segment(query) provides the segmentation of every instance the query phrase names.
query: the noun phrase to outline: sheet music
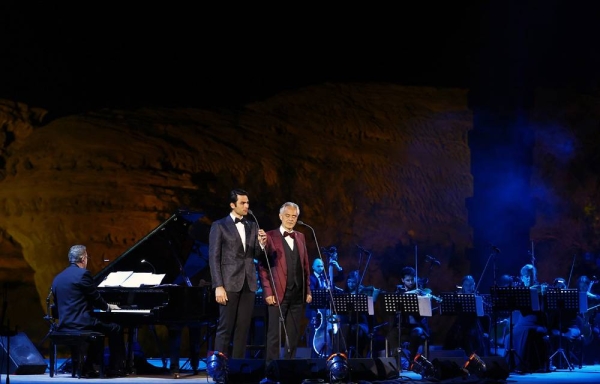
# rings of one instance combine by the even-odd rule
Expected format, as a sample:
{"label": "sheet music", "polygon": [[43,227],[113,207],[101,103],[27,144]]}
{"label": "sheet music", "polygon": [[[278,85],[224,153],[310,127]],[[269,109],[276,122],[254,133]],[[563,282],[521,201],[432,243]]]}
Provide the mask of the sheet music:
{"label": "sheet music", "polygon": [[134,273],[120,285],[123,287],[132,288],[138,288],[142,286],[142,285],[147,286],[155,286],[160,284],[164,278],[165,274],[155,274],[148,272],[142,272],[138,273]]}
{"label": "sheet music", "polygon": [[119,271],[115,272],[111,272],[104,281],[99,284],[98,287],[115,287],[138,288],[142,286],[155,286],[160,284],[164,278],[166,274],[155,274],[147,272]]}
{"label": "sheet music", "polygon": [[118,287],[134,273],[133,271],[118,271],[116,272],[111,272],[97,287]]}

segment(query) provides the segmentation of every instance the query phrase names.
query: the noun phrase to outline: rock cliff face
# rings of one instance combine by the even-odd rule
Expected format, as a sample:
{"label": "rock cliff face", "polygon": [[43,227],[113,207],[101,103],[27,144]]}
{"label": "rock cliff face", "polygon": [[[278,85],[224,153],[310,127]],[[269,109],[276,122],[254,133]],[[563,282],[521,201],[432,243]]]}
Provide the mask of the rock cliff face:
{"label": "rock cliff face", "polygon": [[[466,90],[407,87],[387,84],[326,84],[285,93],[239,110],[141,109],[132,111],[100,110],[43,123],[45,112],[10,101],[0,101],[0,273],[11,302],[8,318],[37,341],[48,329],[42,324],[46,297],[52,278],[66,266],[68,246],[79,243],[88,245],[92,273],[101,270],[105,260],[114,260],[181,206],[203,211],[211,221],[228,214],[226,195],[236,186],[248,190],[252,209],[264,228],[278,226],[278,207],[287,200],[301,205],[301,219],[315,228],[319,246],[337,245],[344,270],[364,268],[368,258],[358,253],[356,243],[373,251],[364,283],[390,291],[399,281],[398,271],[405,265],[415,265],[415,253],[419,254],[419,274],[428,275],[433,291],[451,290],[462,275],[471,272],[464,251],[472,245],[465,200],[473,194],[467,133],[472,125]],[[587,172],[575,183],[564,183],[563,177],[572,176],[573,158],[558,157],[563,147],[555,144],[560,134],[571,135],[574,145],[589,148],[582,133],[567,133],[582,120],[597,129],[597,99],[589,97],[585,106],[563,111],[562,106],[540,96],[545,101],[536,112],[541,134],[535,158],[541,165],[532,183],[539,185],[540,220],[532,233],[555,241],[542,251],[555,255],[560,245],[562,254],[577,241],[578,251],[592,248],[578,233],[584,222],[579,215],[585,209],[588,227],[597,229],[597,177]],[[422,258],[431,253],[442,261],[442,267],[429,268]],[[308,248],[313,258],[318,256],[314,241]],[[313,234],[298,227],[311,239]],[[565,204],[571,194],[577,197]]]}

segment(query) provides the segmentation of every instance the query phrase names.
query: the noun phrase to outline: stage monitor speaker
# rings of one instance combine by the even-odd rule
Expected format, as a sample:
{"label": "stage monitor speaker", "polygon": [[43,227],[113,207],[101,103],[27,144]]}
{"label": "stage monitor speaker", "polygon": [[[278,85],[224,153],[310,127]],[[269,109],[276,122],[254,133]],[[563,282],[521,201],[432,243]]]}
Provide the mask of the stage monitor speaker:
{"label": "stage monitor speaker", "polygon": [[318,359],[301,359],[275,360],[271,362],[267,368],[267,372],[266,376],[271,380],[278,382],[294,384],[302,383],[305,380],[309,380],[328,379],[328,375],[326,369],[326,359],[322,358]]}
{"label": "stage monitor speaker", "polygon": [[376,364],[378,372],[378,376],[379,380],[397,379],[399,375],[399,370],[396,358],[390,357],[380,357],[375,359]]}
{"label": "stage monitor speaker", "polygon": [[395,358],[389,358],[352,358],[348,360],[349,372],[350,379],[354,381],[367,380],[365,381],[375,380],[398,379],[399,371]]}
{"label": "stage monitor speaker", "polygon": [[[46,362],[30,340],[24,333],[20,332],[12,336],[7,337],[5,336],[0,337],[0,373],[7,374],[29,375],[45,373],[47,366]],[[8,371],[7,368],[7,355],[8,357]]]}
{"label": "stage monitor speaker", "polygon": [[265,375],[265,363],[264,359],[235,359],[228,359],[227,363],[228,381],[234,383],[255,383],[261,381]]}
{"label": "stage monitor speaker", "polygon": [[506,380],[510,374],[510,370],[507,362],[505,358],[500,356],[489,356],[487,357],[480,357],[486,365],[486,371],[480,375],[487,379],[498,380]]}

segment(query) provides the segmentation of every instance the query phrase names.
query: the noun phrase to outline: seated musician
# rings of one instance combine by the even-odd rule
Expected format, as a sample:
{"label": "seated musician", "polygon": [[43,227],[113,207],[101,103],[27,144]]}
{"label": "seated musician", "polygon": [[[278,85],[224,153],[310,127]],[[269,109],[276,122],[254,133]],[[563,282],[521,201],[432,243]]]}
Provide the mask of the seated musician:
{"label": "seated musician", "polygon": [[590,365],[600,362],[600,295],[594,294],[592,291],[596,281],[592,280],[587,276],[583,275],[578,280],[578,289],[582,292],[586,292],[587,298],[587,304],[588,310],[582,315],[581,319],[580,328],[582,332],[583,340],[583,364]]}
{"label": "seated musician", "polygon": [[[400,320],[398,315],[395,315],[394,320],[390,322],[390,327],[386,339],[392,356],[397,356],[399,346],[399,332],[398,325],[400,322],[401,338],[408,337],[409,345],[408,351],[402,350],[408,361],[412,361],[426,341],[429,337],[430,333],[426,317],[423,317],[418,314],[400,314],[402,318]],[[401,284],[397,286],[396,293],[400,293],[415,292],[417,288],[416,277],[416,272],[414,268],[410,267],[406,267],[401,270]]]}
{"label": "seated musician", "polygon": [[[52,284],[52,291],[58,312],[58,331],[93,331],[102,333],[109,339],[110,356],[109,365],[106,372],[107,376],[125,376],[125,345],[121,328],[118,324],[100,322],[92,313],[93,308],[109,311],[120,308],[116,305],[107,303],[102,297],[96,288],[91,273],[87,270],[88,258],[86,247],[82,245],[75,245],[70,248],[68,256],[70,265],[55,277]],[[83,367],[83,374],[88,377],[95,377],[99,375],[98,367],[103,357],[104,344],[98,343],[93,343],[89,346],[87,357]]]}
{"label": "seated musician", "polygon": [[[368,342],[369,326],[367,313],[359,312],[341,313],[339,315],[342,332],[346,347],[345,350],[350,351],[355,351],[348,357],[364,357],[364,352]],[[371,297],[375,301],[379,294],[380,290],[373,287],[366,287],[359,284],[360,276],[358,271],[352,271],[348,276],[344,292],[350,294],[364,294]]]}
{"label": "seated musician", "polygon": [[[474,353],[480,356],[487,356],[487,351],[485,344],[488,335],[484,330],[481,319],[474,313],[463,313],[458,315],[453,325],[447,335],[444,344],[444,349],[452,350],[453,349],[463,349],[467,355]],[[474,278],[470,274],[463,277],[458,293],[474,294],[476,285]]]}
{"label": "seated musician", "polygon": [[[315,331],[322,321],[327,321],[323,319],[318,309],[314,308],[307,304],[305,312],[305,315],[308,320],[307,332],[307,345],[311,350],[311,357],[318,357],[318,352],[313,348],[314,344]],[[330,278],[326,275],[324,263],[319,257],[313,261],[312,268],[313,271],[310,275],[310,286],[311,292],[320,289],[328,289]],[[334,270],[341,271],[342,269],[336,260],[329,260]],[[343,279],[343,274],[334,275],[334,283],[339,280],[340,275]],[[327,310],[322,308],[321,313],[325,314]],[[339,288],[333,286],[336,290]]]}
{"label": "seated musician", "polygon": [[[512,368],[516,371],[525,372],[548,371],[549,346],[545,337],[547,334],[547,320],[545,315],[542,311],[530,309],[521,309],[513,328],[513,334],[512,351],[507,349],[507,357],[509,360],[509,366],[513,365]],[[537,282],[537,269],[531,264],[525,264],[520,271],[520,277],[523,287],[535,289],[541,285]]]}
{"label": "seated musician", "polygon": [[[548,318],[550,341],[554,350],[561,348],[566,351],[569,351],[570,342],[580,337],[581,333],[580,327],[581,319],[578,313],[578,309],[574,310],[569,310],[565,308],[558,309],[556,308],[546,308],[546,313],[548,314]],[[563,289],[567,288],[566,279],[559,277],[554,280],[551,288]],[[551,366],[550,369],[554,370],[555,366]],[[562,361],[562,359],[558,359],[557,361]]]}

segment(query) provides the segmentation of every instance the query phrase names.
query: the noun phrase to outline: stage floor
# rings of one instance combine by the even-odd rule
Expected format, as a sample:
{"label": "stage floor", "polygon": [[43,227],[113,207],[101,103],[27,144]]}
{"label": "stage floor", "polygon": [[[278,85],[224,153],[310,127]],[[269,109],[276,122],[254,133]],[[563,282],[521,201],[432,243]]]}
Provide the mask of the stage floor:
{"label": "stage floor", "polygon": [[[572,371],[564,370],[559,370],[549,373],[517,374],[513,373],[503,382],[520,384],[521,383],[562,383],[566,384],[585,383],[600,383],[600,365],[591,365],[576,368]],[[207,384],[214,383],[207,375],[205,371],[201,371],[198,375],[193,375],[191,371],[182,371],[180,379],[174,379],[169,374],[159,375],[136,375],[119,378],[91,379],[81,379],[99,384],[105,383],[118,384],[133,383],[168,384],[174,384],[192,380]],[[10,383],[41,383],[64,384],[74,384],[77,379],[71,377],[70,373],[60,373],[50,378],[47,370],[45,374],[31,375],[9,375]],[[418,374],[408,371],[400,372],[399,378],[394,380],[377,381],[373,383],[412,383],[416,382],[427,383],[434,382],[424,379]],[[490,383],[490,380],[481,380],[474,378],[459,377],[435,382],[439,383]],[[160,367],[160,360],[148,359],[151,364]],[[2,374],[0,378],[0,383],[6,383],[6,375]],[[369,383],[367,381],[359,380],[361,384]],[[231,384],[241,384],[236,382]]]}

